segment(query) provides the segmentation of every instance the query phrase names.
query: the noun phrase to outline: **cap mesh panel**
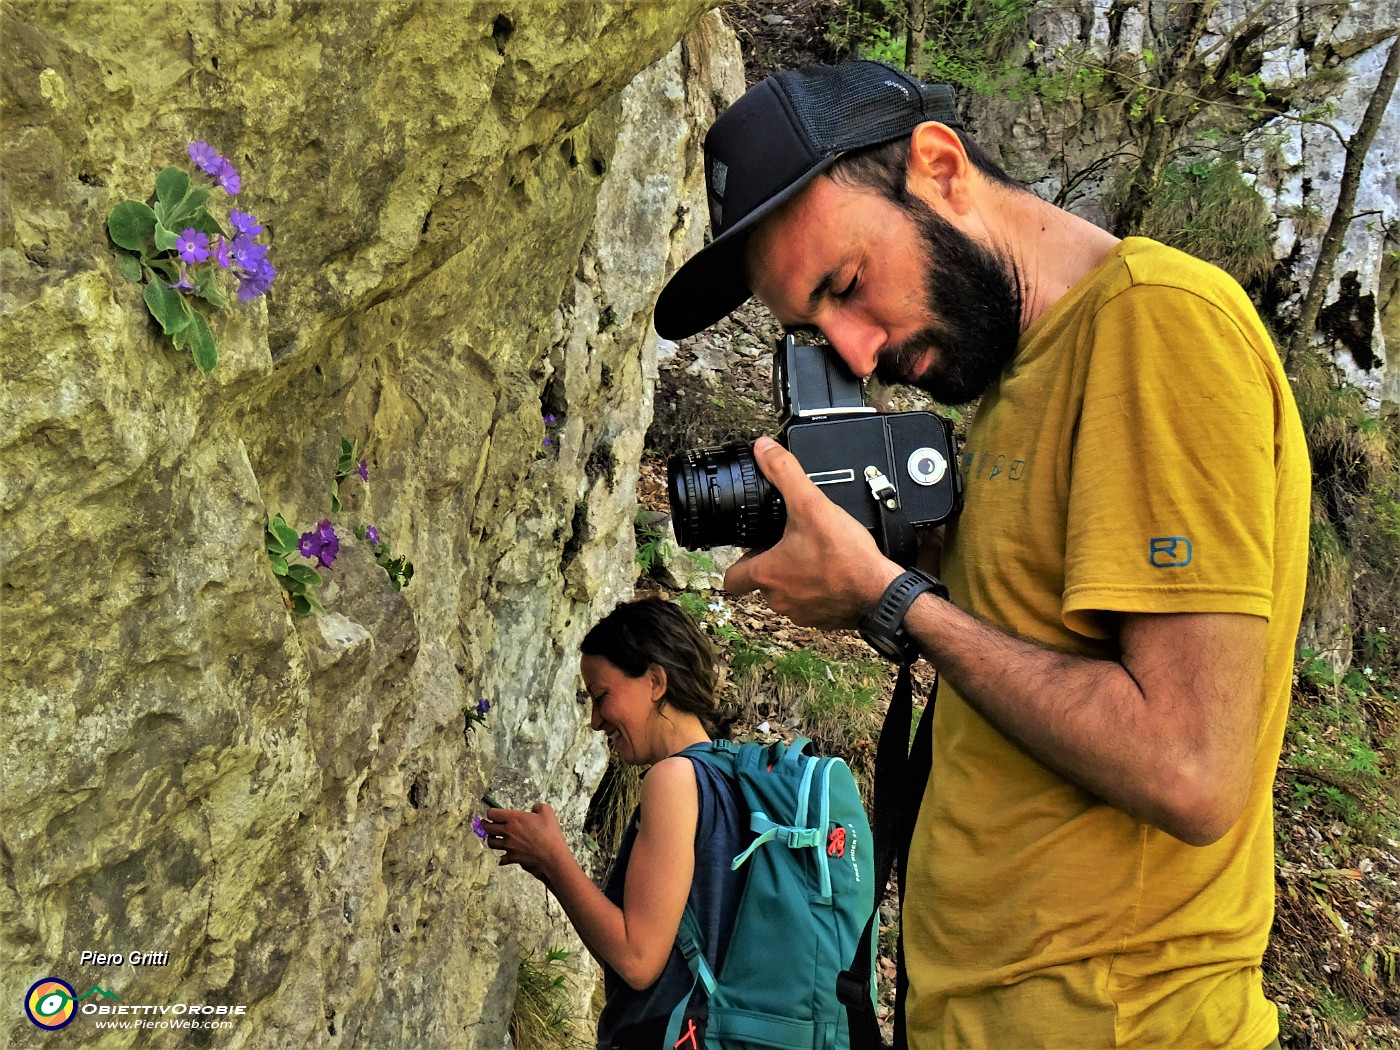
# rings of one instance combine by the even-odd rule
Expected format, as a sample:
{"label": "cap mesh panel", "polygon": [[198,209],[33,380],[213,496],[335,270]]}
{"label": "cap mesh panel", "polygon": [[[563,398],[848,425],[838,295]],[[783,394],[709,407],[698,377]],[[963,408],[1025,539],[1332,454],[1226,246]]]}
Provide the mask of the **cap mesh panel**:
{"label": "cap mesh panel", "polygon": [[782,72],[778,77],[808,137],[821,153],[833,153],[878,144],[909,133],[917,124],[930,119],[952,124],[960,123],[953,108],[916,81],[892,67],[871,63],[848,64]]}

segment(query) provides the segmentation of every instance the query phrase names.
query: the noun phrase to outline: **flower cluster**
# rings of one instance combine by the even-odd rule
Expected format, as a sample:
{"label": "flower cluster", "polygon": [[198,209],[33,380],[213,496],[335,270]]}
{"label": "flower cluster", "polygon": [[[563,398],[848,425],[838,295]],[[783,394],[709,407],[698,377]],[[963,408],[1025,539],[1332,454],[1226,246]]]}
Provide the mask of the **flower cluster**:
{"label": "flower cluster", "polygon": [[338,535],[329,519],[323,519],[315,529],[301,534],[299,539],[298,550],[302,557],[309,560],[314,558],[320,567],[331,567],[338,553],[340,544]]}
{"label": "flower cluster", "polygon": [[[331,485],[331,517],[324,518],[314,527],[298,534],[279,514],[268,518],[266,547],[269,561],[280,584],[286,592],[293,612],[300,616],[325,609],[308,588],[322,584],[323,579],[316,570],[331,568],[340,552],[342,538],[331,518],[343,511],[339,484],[353,475],[367,486],[369,478],[368,462],[360,456],[356,444],[342,437],[335,473]],[[400,591],[409,585],[414,572],[413,564],[404,556],[394,556],[379,529],[373,523],[357,526],[354,532],[358,539],[369,544],[377,563],[387,574],[394,589]],[[298,554],[307,564],[289,560]],[[479,711],[483,717],[490,704],[486,707]]]}
{"label": "flower cluster", "polygon": [[544,415],[542,419],[545,431],[545,435],[543,439],[543,447],[551,447],[555,429],[557,425],[557,420],[555,414],[550,413]]}
{"label": "flower cluster", "polygon": [[481,697],[474,709],[470,709],[465,712],[464,736],[469,737],[473,729],[479,724],[485,721],[485,717],[491,709],[491,705],[488,699]]}
{"label": "flower cluster", "polygon": [[[327,529],[328,535],[322,534],[320,529],[300,535],[279,513],[269,517],[266,527],[266,550],[270,565],[286,595],[286,599],[295,615],[304,616],[314,611],[324,611],[324,607],[309,589],[321,585],[324,581],[320,574],[308,564],[289,561],[297,553],[308,560],[315,555],[321,567],[329,566],[334,560],[339,543],[328,521],[321,522]],[[328,559],[321,556],[328,553]]]}
{"label": "flower cluster", "polygon": [[[116,254],[120,271],[131,281],[144,284],[143,301],[178,350],[189,349],[198,367],[207,374],[217,363],[217,347],[205,313],[193,305],[196,298],[216,310],[228,305],[219,275],[226,271],[237,279],[236,298],[245,304],[267,293],[278,271],[268,259],[268,246],[256,240],[265,227],[251,212],[231,208],[226,227],[209,211],[212,187],[193,180],[185,170],[171,165],[157,175],[154,194],[145,202],[127,199],[116,206],[108,217],[108,236],[122,250]],[[202,140],[188,145],[190,159],[212,184],[234,197],[241,188],[241,177],[235,166]]]}
{"label": "flower cluster", "polygon": [[487,831],[482,816],[477,815],[472,818],[471,826],[473,833],[484,842],[487,837]]}

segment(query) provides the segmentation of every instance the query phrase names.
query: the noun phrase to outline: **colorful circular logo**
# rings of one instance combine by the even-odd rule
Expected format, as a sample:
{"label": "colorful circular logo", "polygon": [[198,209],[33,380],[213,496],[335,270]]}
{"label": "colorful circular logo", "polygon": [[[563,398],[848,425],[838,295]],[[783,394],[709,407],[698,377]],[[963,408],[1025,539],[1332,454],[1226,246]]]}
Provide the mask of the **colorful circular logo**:
{"label": "colorful circular logo", "polygon": [[25,1004],[27,1016],[36,1026],[48,1030],[56,1030],[66,1026],[74,1019],[76,994],[74,988],[65,981],[52,977],[47,977],[33,984],[26,995]]}

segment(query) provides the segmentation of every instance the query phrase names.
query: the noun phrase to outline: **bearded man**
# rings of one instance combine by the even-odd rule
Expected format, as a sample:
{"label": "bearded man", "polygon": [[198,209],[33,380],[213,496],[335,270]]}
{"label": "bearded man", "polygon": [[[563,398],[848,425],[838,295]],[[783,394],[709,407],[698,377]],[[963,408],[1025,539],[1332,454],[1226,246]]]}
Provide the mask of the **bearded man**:
{"label": "bearded man", "polygon": [[1307,562],[1309,466],[1298,413],[1275,349],[1245,293],[1219,269],[1145,238],[1119,238],[1015,185],[961,128],[950,91],[876,62],[785,71],[753,87],[715,123],[705,143],[713,241],[674,275],[657,303],[656,330],[668,338],[689,336],[756,295],[787,328],[820,332],[855,374],[914,384],[948,405],[980,398],[962,453],[965,509],[947,529],[939,566],[950,596],[885,557],[865,529],[821,494],[794,457],[768,437],[755,442],[755,458],[785,499],[787,523],[782,541],[735,564],[724,583],[734,593],[760,589],[772,608],[808,625],[850,629],[879,606],[939,671],[932,768],[911,845],[902,926],[909,984],[904,1025],[914,1048],[1268,1047],[1277,1043],[1277,1010],[1262,994],[1261,962],[1273,913],[1272,787],[1284,730]]}

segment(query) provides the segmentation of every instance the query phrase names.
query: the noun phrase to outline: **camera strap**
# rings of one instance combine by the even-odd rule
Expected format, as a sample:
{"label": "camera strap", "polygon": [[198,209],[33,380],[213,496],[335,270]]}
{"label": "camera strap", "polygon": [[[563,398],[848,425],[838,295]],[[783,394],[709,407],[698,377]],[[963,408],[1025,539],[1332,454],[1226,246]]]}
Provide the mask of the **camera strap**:
{"label": "camera strap", "polygon": [[[907,862],[914,828],[932,765],[932,723],[937,690],[936,679],[910,746],[913,703],[912,663],[901,664],[896,685],[877,745],[875,765],[873,832],[874,842],[875,909],[865,927],[851,967],[838,976],[838,998],[846,1005],[851,1050],[890,1050],[882,1041],[869,993],[875,941],[878,937],[881,900],[892,870],[897,874],[901,911],[905,895]],[[897,944],[894,1050],[905,1050],[907,1043],[904,1021],[907,978],[901,932]]]}
{"label": "camera strap", "polygon": [[877,541],[882,552],[906,570],[915,564],[918,554],[917,537],[913,526],[900,505],[897,491],[889,479],[874,466],[868,466],[865,470],[865,477],[877,509]]}

